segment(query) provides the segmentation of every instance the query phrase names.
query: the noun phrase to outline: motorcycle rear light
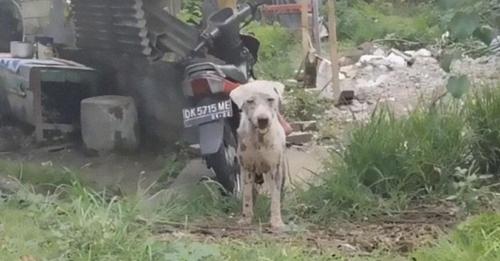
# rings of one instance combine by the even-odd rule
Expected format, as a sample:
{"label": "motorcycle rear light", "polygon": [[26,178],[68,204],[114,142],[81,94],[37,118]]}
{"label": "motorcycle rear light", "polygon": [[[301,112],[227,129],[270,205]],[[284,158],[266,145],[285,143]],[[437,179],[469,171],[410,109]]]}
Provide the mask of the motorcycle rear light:
{"label": "motorcycle rear light", "polygon": [[196,79],[192,80],[190,84],[191,86],[193,96],[200,96],[207,95],[211,93],[210,86],[208,80],[204,78],[198,78],[200,79]]}
{"label": "motorcycle rear light", "polygon": [[228,95],[241,84],[234,82],[233,82],[226,80],[224,82],[224,93],[226,93]]}

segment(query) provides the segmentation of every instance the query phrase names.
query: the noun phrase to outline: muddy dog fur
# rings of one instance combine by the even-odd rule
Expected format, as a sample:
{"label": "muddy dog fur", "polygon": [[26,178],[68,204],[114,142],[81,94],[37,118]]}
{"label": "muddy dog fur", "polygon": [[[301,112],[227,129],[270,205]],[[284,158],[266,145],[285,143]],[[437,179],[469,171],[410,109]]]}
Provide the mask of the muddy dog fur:
{"label": "muddy dog fur", "polygon": [[267,187],[271,197],[271,228],[275,231],[282,231],[285,227],[281,214],[281,196],[285,175],[285,165],[286,133],[279,120],[279,107],[281,100],[281,94],[284,89],[284,85],[278,82],[266,81],[253,81],[238,88],[231,93],[231,97],[241,111],[241,118],[238,130],[238,156],[242,168],[241,172],[243,183],[243,199],[242,216],[239,223],[247,225],[251,223],[254,215],[253,211],[257,184],[262,184]]}

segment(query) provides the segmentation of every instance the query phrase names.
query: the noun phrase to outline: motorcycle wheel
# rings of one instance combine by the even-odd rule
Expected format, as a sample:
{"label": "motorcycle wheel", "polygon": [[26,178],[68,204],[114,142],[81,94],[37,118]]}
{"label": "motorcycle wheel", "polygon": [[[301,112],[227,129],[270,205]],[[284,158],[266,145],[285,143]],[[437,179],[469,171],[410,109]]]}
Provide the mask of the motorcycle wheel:
{"label": "motorcycle wheel", "polygon": [[224,188],[227,192],[231,193],[237,197],[241,197],[241,189],[240,168],[237,155],[237,142],[235,134],[227,124],[225,124],[223,142],[217,153],[207,156],[207,163],[212,168],[216,175],[216,179]]}

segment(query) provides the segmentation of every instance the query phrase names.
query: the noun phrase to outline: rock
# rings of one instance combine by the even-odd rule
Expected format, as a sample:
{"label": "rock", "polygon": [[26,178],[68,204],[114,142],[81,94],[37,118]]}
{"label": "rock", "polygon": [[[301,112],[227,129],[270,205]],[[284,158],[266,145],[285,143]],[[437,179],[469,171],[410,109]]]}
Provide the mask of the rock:
{"label": "rock", "polygon": [[371,65],[366,65],[368,66],[364,67],[364,70],[368,72],[370,72],[374,70],[374,67]]}
{"label": "rock", "polygon": [[303,123],[303,131],[318,131],[317,121],[306,121],[304,122]]}
{"label": "rock", "polygon": [[313,135],[312,133],[304,132],[296,132],[287,136],[287,142],[292,144],[301,145],[305,144],[313,140]]}
{"label": "rock", "polygon": [[20,183],[13,179],[6,177],[0,175],[0,194],[4,193],[5,194],[11,194],[16,192],[21,188]]}
{"label": "rock", "polygon": [[295,132],[301,132],[314,131],[318,131],[317,122],[318,121],[299,121],[291,123],[292,128],[294,131]]}
{"label": "rock", "polygon": [[[323,89],[325,86],[330,85],[332,76],[331,78],[332,73],[331,68],[331,63],[329,60],[320,58],[319,61],[317,68],[316,81],[316,88],[319,89]],[[343,80],[346,79],[346,75],[345,75],[341,72],[339,72],[339,80]]]}
{"label": "rock", "polygon": [[354,65],[350,65],[348,66],[344,66],[340,68],[340,72],[344,73],[345,74],[347,78],[354,78],[356,76],[357,72],[356,67],[355,69]]}
{"label": "rock", "polygon": [[430,57],[432,56],[432,52],[426,49],[423,48],[415,52],[415,56],[424,57]]}
{"label": "rock", "polygon": [[92,152],[108,152],[114,150],[124,150],[128,151],[135,150],[139,144],[138,121],[138,115],[134,100],[130,97],[120,96],[100,96],[84,99],[81,103],[81,129],[83,142],[88,150]]}
{"label": "rock", "polygon": [[373,55],[378,56],[386,56],[386,52],[382,49],[381,48],[377,48],[373,53]]}
{"label": "rock", "polygon": [[357,100],[353,100],[352,106],[351,104],[350,107],[349,107],[352,112],[357,113],[364,111],[368,108],[367,107],[366,105],[361,103]]}
{"label": "rock", "polygon": [[409,51],[405,51],[404,53],[409,56],[414,57],[416,56],[416,51],[410,50]]}
{"label": "rock", "polygon": [[386,61],[390,62],[389,63],[389,66],[396,67],[403,67],[407,66],[407,63],[403,57],[399,56],[394,53],[391,53],[390,55],[386,57]]}
{"label": "rock", "polygon": [[372,55],[363,55],[362,57],[361,55],[359,62],[363,65],[367,65],[371,64],[371,65],[383,63],[385,57],[384,56]]}
{"label": "rock", "polygon": [[295,79],[288,79],[286,80],[285,80],[284,84],[287,85],[291,85],[296,86],[298,83],[299,82]]}
{"label": "rock", "polygon": [[340,67],[344,66],[347,66],[352,65],[356,63],[356,61],[353,61],[355,60],[349,57],[344,56],[339,59],[339,65]]}

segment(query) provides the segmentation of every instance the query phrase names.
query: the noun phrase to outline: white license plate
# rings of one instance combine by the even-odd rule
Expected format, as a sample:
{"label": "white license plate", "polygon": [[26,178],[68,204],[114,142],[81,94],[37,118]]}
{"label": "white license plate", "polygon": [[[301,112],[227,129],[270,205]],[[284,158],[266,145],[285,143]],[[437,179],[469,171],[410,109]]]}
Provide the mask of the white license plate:
{"label": "white license plate", "polygon": [[207,105],[203,105],[191,108],[183,109],[183,115],[184,123],[185,127],[190,127],[199,125],[208,122],[224,118],[232,117],[233,115],[232,104],[231,100],[227,100]]}

